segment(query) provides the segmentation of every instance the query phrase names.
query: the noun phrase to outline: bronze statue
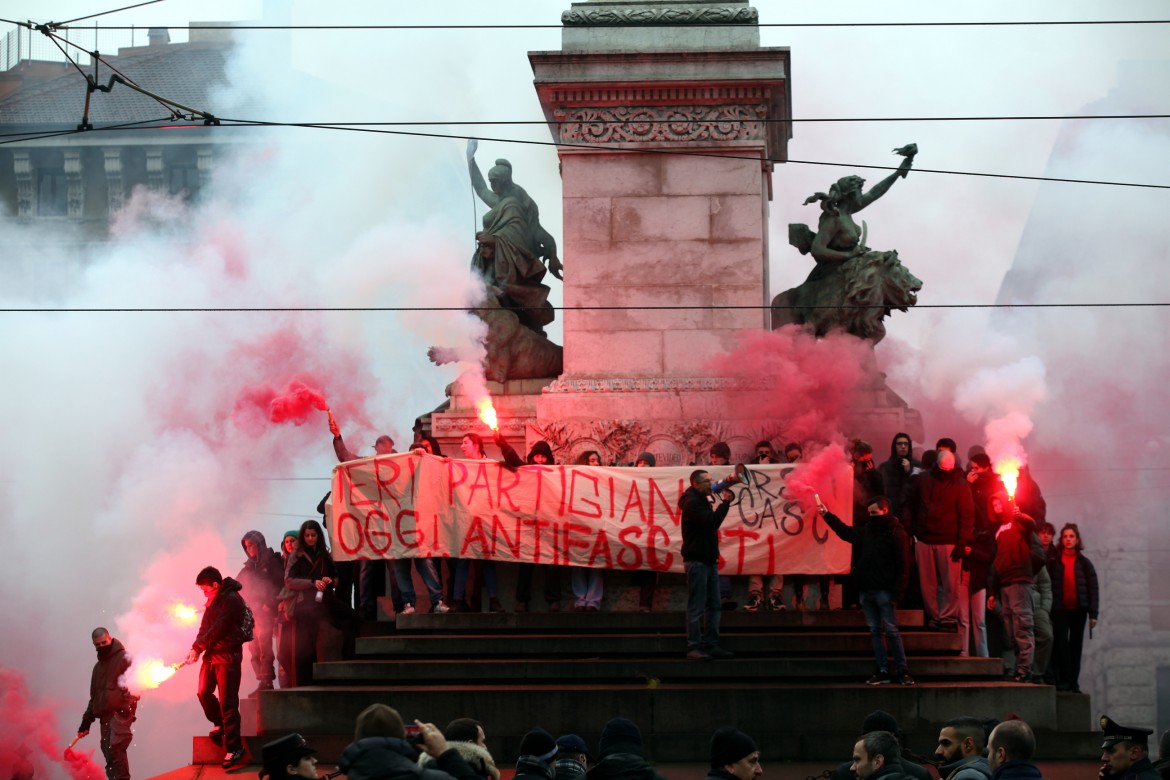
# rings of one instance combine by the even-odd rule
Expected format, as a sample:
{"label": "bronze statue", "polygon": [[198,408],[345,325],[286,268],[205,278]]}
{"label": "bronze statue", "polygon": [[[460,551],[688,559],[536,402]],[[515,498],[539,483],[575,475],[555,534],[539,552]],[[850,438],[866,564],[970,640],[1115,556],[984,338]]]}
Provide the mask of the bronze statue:
{"label": "bronze statue", "polygon": [[857,176],[844,177],[830,187],[829,193],[818,192],[806,199],[804,205],[819,201],[822,212],[816,233],[803,224],[789,224],[789,242],[803,254],[811,254],[817,264],[804,283],[777,295],[772,302],[772,325],[775,329],[792,322],[807,326],[820,337],[836,327],[876,344],[886,335],[883,320],[894,308],[903,311],[914,305],[922,283],[901,264],[895,250],[873,251],[865,244],[867,227],[864,221],[859,229],[852,216],[885,194],[896,180],[908,174],[918,149],[914,143],[893,150],[905,158],[897,171],[878,183],[867,192],[863,192],[864,180]]}
{"label": "bronze statue", "polygon": [[543,336],[543,327],[554,320],[554,310],[548,301],[549,287],[541,282],[547,270],[561,280],[562,266],[556,252],[556,241],[540,224],[538,208],[526,191],[513,181],[511,163],[500,158],[489,171],[486,183],[474,158],[478,141],[470,139],[466,150],[472,187],[489,209],[483,218],[483,230],[476,234],[477,246],[471,266],[483,279],[490,295],[494,293],[502,307],[513,311],[523,325]]}

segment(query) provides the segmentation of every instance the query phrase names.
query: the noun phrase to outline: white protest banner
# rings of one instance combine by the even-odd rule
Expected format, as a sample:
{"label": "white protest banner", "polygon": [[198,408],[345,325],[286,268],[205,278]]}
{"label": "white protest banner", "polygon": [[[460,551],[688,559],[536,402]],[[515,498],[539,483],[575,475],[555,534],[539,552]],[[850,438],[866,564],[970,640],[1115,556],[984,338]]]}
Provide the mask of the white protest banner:
{"label": "white protest banner", "polygon": [[[680,498],[695,467],[633,468],[566,465],[528,465],[512,471],[496,461],[447,459],[413,452],[350,461],[334,467],[330,530],[332,555],[337,561],[411,557],[447,557],[636,570],[683,571]],[[721,574],[835,574],[849,571],[849,546],[837,538],[816,514],[806,518],[784,483],[795,465],[749,465],[749,484],[735,484],[733,505],[720,529]],[[845,461],[827,484],[817,486],[823,502],[847,523],[851,517],[853,481],[850,467]],[[732,476],[732,467],[705,467],[715,481]]]}

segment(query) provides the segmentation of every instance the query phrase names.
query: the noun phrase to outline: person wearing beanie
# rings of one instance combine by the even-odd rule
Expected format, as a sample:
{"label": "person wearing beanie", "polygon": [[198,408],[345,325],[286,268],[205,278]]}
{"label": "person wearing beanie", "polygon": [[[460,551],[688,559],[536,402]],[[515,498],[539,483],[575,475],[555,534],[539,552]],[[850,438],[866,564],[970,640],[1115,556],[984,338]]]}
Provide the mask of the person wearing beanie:
{"label": "person wearing beanie", "polygon": [[707,780],[751,780],[755,777],[763,774],[758,747],[752,738],[732,726],[725,726],[716,730],[712,736],[710,747],[710,769]]}
{"label": "person wearing beanie", "polygon": [[621,717],[611,719],[604,727],[599,741],[598,754],[598,762],[586,772],[588,780],[664,780],[646,760],[640,729],[633,721]]}
{"label": "person wearing beanie", "polygon": [[555,774],[553,764],[558,752],[558,746],[551,734],[541,728],[535,728],[526,733],[521,740],[515,775],[516,780],[554,780]]}
{"label": "person wearing beanie", "polygon": [[[482,780],[483,776],[471,767],[458,751],[450,746],[442,732],[433,724],[414,720],[417,735],[411,739],[406,738],[404,722],[397,711],[383,704],[373,704],[360,713],[355,724],[355,739],[342,753],[337,768],[351,780]],[[420,768],[417,762],[420,750],[436,759],[434,767]]]}

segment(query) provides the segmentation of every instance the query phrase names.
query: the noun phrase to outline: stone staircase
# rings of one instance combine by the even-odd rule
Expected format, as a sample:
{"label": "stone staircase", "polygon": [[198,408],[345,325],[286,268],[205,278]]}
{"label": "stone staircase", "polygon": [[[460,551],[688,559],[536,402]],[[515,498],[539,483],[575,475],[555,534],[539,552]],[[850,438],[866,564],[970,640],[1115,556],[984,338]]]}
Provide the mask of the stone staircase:
{"label": "stone staircase", "polygon": [[[294,730],[302,733],[330,764],[351,740],[355,715],[374,701],[394,706],[407,720],[415,717],[441,725],[467,715],[484,722],[490,748],[502,767],[513,763],[522,734],[535,725],[556,734],[574,731],[594,745],[605,722],[616,715],[631,718],[642,728],[650,758],[661,763],[704,763],[711,732],[720,725],[735,724],[755,738],[767,760],[837,761],[847,757],[864,716],[877,708],[893,713],[906,733],[908,747],[922,754],[932,754],[941,723],[963,714],[1002,719],[1015,712],[1036,728],[1040,759],[1091,759],[1097,755],[1087,696],[1003,680],[1001,659],[959,658],[957,635],[924,631],[921,611],[899,611],[899,622],[917,687],[867,686],[863,681],[874,671],[870,639],[860,611],[742,612],[722,614],[722,646],[737,653],[733,660],[702,662],[685,660],[684,617],[678,611],[646,614],[624,611],[501,614],[416,614],[366,624],[357,643],[357,659],[316,664],[316,686],[260,693],[255,733],[247,743],[254,756],[262,743]],[[223,752],[206,738],[196,737],[193,763],[217,763]]]}

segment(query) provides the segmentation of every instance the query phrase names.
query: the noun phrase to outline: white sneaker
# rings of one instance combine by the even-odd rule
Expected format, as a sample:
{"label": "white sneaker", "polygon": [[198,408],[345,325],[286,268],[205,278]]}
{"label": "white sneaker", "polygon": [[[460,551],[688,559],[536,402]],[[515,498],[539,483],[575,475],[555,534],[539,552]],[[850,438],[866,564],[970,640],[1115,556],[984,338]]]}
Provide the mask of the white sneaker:
{"label": "white sneaker", "polygon": [[416,611],[414,605],[410,603],[406,603],[404,606],[401,614],[407,615],[414,614]]}
{"label": "white sneaker", "polygon": [[451,610],[441,599],[433,607],[433,613],[443,614],[447,613]]}

